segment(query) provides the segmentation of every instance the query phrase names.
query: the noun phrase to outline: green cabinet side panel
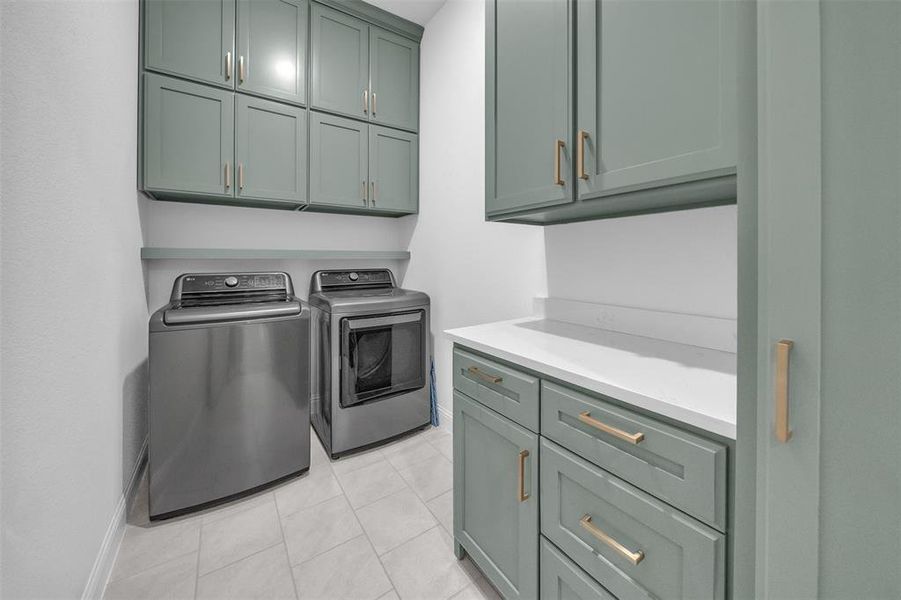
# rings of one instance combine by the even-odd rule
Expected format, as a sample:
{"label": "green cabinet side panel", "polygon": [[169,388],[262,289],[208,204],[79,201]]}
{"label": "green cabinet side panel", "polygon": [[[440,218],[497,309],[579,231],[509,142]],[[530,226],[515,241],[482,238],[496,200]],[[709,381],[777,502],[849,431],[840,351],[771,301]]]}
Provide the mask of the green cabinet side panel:
{"label": "green cabinet side panel", "polygon": [[368,127],[366,123],[319,113],[310,112],[310,200],[312,205],[322,205],[366,208],[368,205]]}
{"label": "green cabinet side panel", "polygon": [[228,91],[148,73],[144,77],[144,103],[143,138],[144,188],[150,191],[202,194],[218,197],[232,197],[234,193],[234,94]]}
{"label": "green cabinet side panel", "polygon": [[314,3],[311,12],[311,107],[360,118],[368,118],[368,103],[364,98],[364,93],[368,94],[369,84],[369,25],[358,19]]}
{"label": "green cabinet side panel", "polygon": [[[551,541],[620,600],[655,598],[702,600],[717,600],[725,597],[725,536],[683,514],[549,441],[541,441],[541,532]],[[635,564],[597,537],[602,533],[632,552],[643,552],[643,559]],[[582,524],[586,517],[591,518],[588,527]]]}
{"label": "green cabinet side panel", "polygon": [[143,43],[145,68],[182,76],[219,86],[232,87],[234,79],[227,71],[227,53],[235,60],[235,0],[144,0],[144,32]]}
{"label": "green cabinet side panel", "polygon": [[542,537],[540,555],[540,599],[545,600],[617,600],[613,596],[561,552],[552,544]]}
{"label": "green cabinet side panel", "polygon": [[369,155],[370,205],[381,210],[393,210],[406,213],[416,213],[418,206],[418,136],[407,132],[371,125],[369,131]]}
{"label": "green cabinet side panel", "polygon": [[[538,463],[538,436],[456,391],[454,397],[454,538],[506,599],[530,599],[538,597]],[[525,459],[523,489],[530,496],[520,502],[518,474],[520,451],[530,452]]]}
{"label": "green cabinet side panel", "polygon": [[409,39],[373,26],[370,30],[371,116],[371,122],[414,131],[418,130],[419,112],[419,45]]}
{"label": "green cabinet side panel", "polygon": [[620,192],[734,173],[736,162],[736,25],[737,3],[730,0],[646,0],[641,2],[594,0],[576,1],[578,32],[577,114],[576,129],[585,132],[584,161],[587,178],[579,180],[579,197],[585,199]]}
{"label": "green cabinet side panel", "polygon": [[236,127],[235,148],[238,182],[236,197],[269,200],[281,200],[299,205],[305,202],[307,193],[307,157],[307,112],[300,108],[238,94],[236,108]]}
{"label": "green cabinet side panel", "polygon": [[306,104],[307,59],[309,7],[308,0],[238,0],[237,7],[237,61],[236,72],[237,89],[298,104]]}
{"label": "green cabinet side panel", "polygon": [[[572,34],[571,3],[567,0],[548,0],[540,2],[523,2],[512,0],[490,0],[486,6],[486,211],[488,215],[571,202],[574,196],[572,170]],[[559,153],[561,185],[555,182],[555,163],[557,155],[557,139],[564,143]]]}

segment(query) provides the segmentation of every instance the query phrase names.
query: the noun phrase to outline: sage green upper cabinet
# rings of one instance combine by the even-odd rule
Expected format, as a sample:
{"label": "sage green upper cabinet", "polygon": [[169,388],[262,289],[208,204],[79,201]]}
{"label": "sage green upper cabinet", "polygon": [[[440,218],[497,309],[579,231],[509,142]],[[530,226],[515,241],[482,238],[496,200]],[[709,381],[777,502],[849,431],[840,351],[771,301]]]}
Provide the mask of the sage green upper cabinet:
{"label": "sage green upper cabinet", "polygon": [[406,213],[416,212],[418,205],[418,140],[416,135],[402,131],[371,125],[369,132],[370,207],[380,210],[400,211]]}
{"label": "sage green upper cabinet", "polygon": [[143,176],[144,190],[176,194],[199,194],[221,198],[234,196],[234,169],[233,160],[234,138],[234,94],[226,90],[192,83],[147,72],[144,76],[143,162]]}
{"label": "sage green upper cabinet", "polygon": [[418,130],[419,108],[419,46],[416,42],[373,26],[370,30],[370,60],[371,88],[370,117],[372,122],[414,131]]}
{"label": "sage green upper cabinet", "polygon": [[312,93],[311,104],[315,108],[363,119],[368,119],[369,103],[369,24],[341,12],[314,3],[312,10],[312,62]]}
{"label": "sage green upper cabinet", "polygon": [[144,0],[144,68],[182,76],[220,86],[233,87],[235,23],[235,0]]}
{"label": "sage green upper cabinet", "polygon": [[313,206],[332,207],[350,207],[365,209],[369,206],[368,156],[368,124],[354,120],[318,113],[310,112],[310,201]]}
{"label": "sage green upper cabinet", "polygon": [[733,0],[641,0],[577,0],[577,138],[577,171],[579,199],[588,199],[615,193],[734,174],[736,162],[736,5]]}
{"label": "sage green upper cabinet", "polygon": [[237,95],[236,110],[235,154],[237,185],[236,198],[269,201],[275,200],[300,205],[306,201],[307,140],[306,111],[301,108],[243,95]]}
{"label": "sage green upper cabinet", "polygon": [[459,558],[464,550],[506,600],[538,598],[539,509],[538,504],[538,435],[481,405],[463,394],[454,392],[454,536],[458,545],[456,551]]}
{"label": "sage green upper cabinet", "polygon": [[237,0],[237,62],[236,77],[238,90],[299,104],[306,104],[306,80],[307,38],[309,7],[307,0]]}
{"label": "sage green upper cabinet", "polygon": [[567,0],[546,0],[538,2],[522,2],[514,0],[489,0],[486,6],[487,41],[486,46],[486,211],[489,217],[508,212],[552,206],[573,201],[571,136],[572,124],[572,35],[571,2]]}

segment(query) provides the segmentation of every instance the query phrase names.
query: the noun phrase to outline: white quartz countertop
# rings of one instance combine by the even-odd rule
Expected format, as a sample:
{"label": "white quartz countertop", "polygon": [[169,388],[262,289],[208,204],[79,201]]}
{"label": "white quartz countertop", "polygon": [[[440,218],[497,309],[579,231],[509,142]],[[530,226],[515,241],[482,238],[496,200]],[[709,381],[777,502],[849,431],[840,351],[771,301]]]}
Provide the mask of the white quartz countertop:
{"label": "white quartz countertop", "polygon": [[733,353],[533,317],[447,330],[446,335],[457,343],[541,373],[730,439],[736,439],[736,357]]}

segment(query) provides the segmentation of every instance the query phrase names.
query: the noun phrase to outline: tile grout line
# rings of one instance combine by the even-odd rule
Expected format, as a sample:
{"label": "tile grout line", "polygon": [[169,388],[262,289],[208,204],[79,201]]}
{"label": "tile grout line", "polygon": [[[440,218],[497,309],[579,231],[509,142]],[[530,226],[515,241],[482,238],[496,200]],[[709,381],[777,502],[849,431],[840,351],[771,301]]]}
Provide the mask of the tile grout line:
{"label": "tile grout line", "polygon": [[[362,531],[361,535],[366,537],[366,539],[369,544],[371,549],[390,584],[393,589],[400,599],[400,595],[394,582],[384,564],[375,549],[371,539],[360,521],[355,508],[350,504],[349,500],[347,500],[356,521]],[[346,493],[343,486],[336,474],[336,479],[341,490],[346,499]],[[388,594],[388,591],[378,598]],[[392,470],[393,466],[391,466]]]}
{"label": "tile grout line", "polygon": [[[281,538],[281,543],[283,547],[294,592],[296,600],[300,598],[294,576],[294,572],[287,549],[287,543],[284,530],[284,524],[281,517],[281,513],[278,507],[278,503],[274,493],[273,494],[273,500],[275,507]],[[309,469],[307,475],[309,477]]]}

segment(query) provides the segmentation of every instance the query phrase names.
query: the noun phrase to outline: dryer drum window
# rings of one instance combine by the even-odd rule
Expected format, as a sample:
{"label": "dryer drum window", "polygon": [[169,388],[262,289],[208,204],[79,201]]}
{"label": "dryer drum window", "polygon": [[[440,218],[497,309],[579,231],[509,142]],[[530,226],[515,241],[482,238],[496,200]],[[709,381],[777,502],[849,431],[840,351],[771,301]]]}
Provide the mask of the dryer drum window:
{"label": "dryer drum window", "polygon": [[426,384],[424,311],[419,310],[405,313],[393,313],[389,315],[343,318],[341,322],[341,389],[340,406],[347,407],[422,388]]}

